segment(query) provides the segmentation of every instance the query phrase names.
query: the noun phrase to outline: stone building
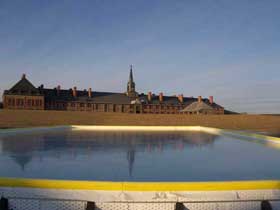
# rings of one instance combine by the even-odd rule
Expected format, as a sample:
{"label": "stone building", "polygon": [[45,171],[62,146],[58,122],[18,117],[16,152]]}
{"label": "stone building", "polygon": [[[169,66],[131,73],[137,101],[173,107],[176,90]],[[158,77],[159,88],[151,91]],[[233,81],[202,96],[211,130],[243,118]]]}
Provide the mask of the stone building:
{"label": "stone building", "polygon": [[177,96],[166,96],[161,93],[157,95],[151,92],[139,94],[136,90],[136,86],[133,77],[132,66],[130,69],[129,80],[127,84],[127,89],[125,93],[104,92],[94,91],[90,88],[87,90],[79,90],[75,87],[68,89],[62,89],[60,85],[52,89],[46,88],[42,85],[37,88],[27,79],[25,73],[20,80],[10,89],[4,91],[3,98],[3,105],[4,109],[16,109],[39,110],[58,110],[77,111],[100,112],[138,113],[169,114],[224,114],[224,108],[221,106],[215,103],[212,96],[207,99],[203,99],[200,95],[198,98],[190,97],[185,97],[181,94]]}

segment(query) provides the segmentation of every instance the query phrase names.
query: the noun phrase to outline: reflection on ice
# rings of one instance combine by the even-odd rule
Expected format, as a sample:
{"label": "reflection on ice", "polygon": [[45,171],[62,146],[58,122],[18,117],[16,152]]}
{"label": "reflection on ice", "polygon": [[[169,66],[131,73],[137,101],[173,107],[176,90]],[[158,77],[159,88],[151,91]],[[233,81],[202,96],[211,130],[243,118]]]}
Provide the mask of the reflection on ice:
{"label": "reflection on ice", "polygon": [[0,144],[2,148],[2,153],[8,155],[24,170],[26,165],[33,159],[39,159],[42,163],[45,157],[50,156],[58,160],[64,156],[70,157],[74,160],[77,159],[79,155],[85,155],[94,154],[95,151],[102,151],[108,153],[111,151],[118,151],[126,153],[127,157],[129,175],[132,177],[133,165],[137,151],[152,153],[159,153],[163,152],[165,147],[180,151],[184,149],[185,146],[192,147],[196,147],[209,146],[214,142],[215,136],[210,134],[200,133],[196,132],[192,133],[161,133],[155,132],[149,133],[143,132],[139,133],[125,132],[80,132],[76,131],[74,132],[61,132],[36,134],[36,135],[29,134],[18,136],[14,135],[0,138]]}
{"label": "reflection on ice", "polygon": [[[275,179],[280,177],[280,171],[277,166],[280,155],[279,151],[256,144],[227,137],[199,132],[136,132],[80,131],[55,131],[51,132],[38,132],[34,134],[27,134],[0,136],[0,164],[5,164],[6,170],[0,170],[0,176],[14,177],[65,179],[100,180],[125,181],[204,181],[227,180],[264,179]],[[265,171],[262,166],[266,166]]]}

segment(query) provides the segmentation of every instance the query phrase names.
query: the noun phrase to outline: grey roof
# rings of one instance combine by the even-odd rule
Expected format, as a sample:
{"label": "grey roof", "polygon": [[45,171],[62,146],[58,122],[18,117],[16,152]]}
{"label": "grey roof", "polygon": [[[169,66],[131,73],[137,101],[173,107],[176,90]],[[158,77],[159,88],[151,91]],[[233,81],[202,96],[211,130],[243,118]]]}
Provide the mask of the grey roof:
{"label": "grey roof", "polygon": [[[88,92],[87,90],[81,91],[77,91],[77,97],[73,97],[72,93],[72,89],[66,90],[60,90],[59,92],[59,96],[57,93],[57,89],[53,88],[55,89],[42,89],[40,90],[41,94],[45,95],[46,99],[46,101],[50,100],[71,101],[91,102],[98,103],[124,104],[129,104],[137,98],[135,97],[130,97],[125,93],[108,92],[104,92],[92,91],[91,93],[92,97],[90,99],[88,96]],[[180,105],[187,106],[196,101],[197,101],[197,98],[189,97],[184,97],[183,103],[180,103],[177,96],[163,96],[163,102],[160,102],[159,97],[158,95],[154,95],[153,94],[152,99],[149,103],[148,101],[148,97],[147,95],[142,93],[138,95],[138,99],[141,101],[146,104],[151,104],[158,105],[162,104],[175,105]],[[202,100],[208,101],[208,99],[204,99]]]}
{"label": "grey roof", "polygon": [[23,76],[10,90],[6,91],[5,90],[5,94],[23,95],[38,95],[39,93],[38,89],[35,87],[34,87],[32,83]]}
{"label": "grey roof", "polygon": [[194,102],[189,105],[182,110],[180,111],[183,112],[193,112],[205,110],[211,110],[215,109],[203,101],[201,102],[195,101],[197,102]]}
{"label": "grey roof", "polygon": [[[90,100],[95,102],[96,103],[103,103],[120,104],[130,104],[132,100],[136,100],[135,99],[134,97],[129,97],[125,94],[127,93],[118,93],[100,92],[93,92],[92,94],[92,98],[90,98]],[[88,96],[86,96],[80,99],[89,100]]]}
{"label": "grey roof", "polygon": [[[178,105],[182,104],[180,105],[186,105],[184,106],[188,105],[193,102],[197,100],[196,98],[190,97],[184,97],[183,99],[183,103],[180,103],[177,96],[163,96],[163,102],[160,102],[159,97],[158,95],[153,95],[152,98],[152,100],[148,103],[153,104],[163,104],[161,103],[166,104],[173,105],[177,104]],[[148,100],[148,96],[146,94],[142,94],[138,97],[142,97],[146,99],[147,100]]]}
{"label": "grey roof", "polygon": [[88,97],[88,92],[87,90],[83,91],[77,91],[77,97],[73,97],[72,93],[72,89],[66,90],[60,90],[58,95],[57,90],[58,89],[41,89],[40,91],[44,96],[45,94],[46,101],[50,100],[65,101],[75,101],[88,102],[101,103],[122,104],[130,104],[132,100],[135,100],[135,97],[129,97],[124,93],[105,92],[101,92],[93,91],[91,93],[92,97]]}

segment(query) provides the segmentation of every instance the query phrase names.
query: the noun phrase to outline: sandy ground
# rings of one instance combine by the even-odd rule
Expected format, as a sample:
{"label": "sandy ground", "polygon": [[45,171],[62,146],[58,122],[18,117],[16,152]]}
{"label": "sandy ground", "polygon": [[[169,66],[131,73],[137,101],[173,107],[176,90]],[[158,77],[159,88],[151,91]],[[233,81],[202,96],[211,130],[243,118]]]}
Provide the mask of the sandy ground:
{"label": "sandy ground", "polygon": [[137,114],[107,113],[74,112],[60,111],[38,111],[16,110],[2,110],[0,112],[0,128],[15,128],[39,126],[71,125],[167,125],[179,125],[192,126],[196,125],[220,128],[228,129],[253,131],[280,137],[280,116],[264,115],[180,115],[158,114],[145,114],[141,115]]}

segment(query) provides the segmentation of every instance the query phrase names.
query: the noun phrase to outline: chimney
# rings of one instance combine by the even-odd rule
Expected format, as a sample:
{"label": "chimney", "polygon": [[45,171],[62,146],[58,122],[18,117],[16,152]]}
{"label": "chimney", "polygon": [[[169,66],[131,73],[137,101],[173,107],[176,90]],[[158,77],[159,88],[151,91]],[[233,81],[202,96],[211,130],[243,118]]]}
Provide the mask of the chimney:
{"label": "chimney", "polygon": [[56,89],[57,90],[57,94],[59,97],[60,93],[61,87],[59,84]]}
{"label": "chimney", "polygon": [[159,101],[162,102],[163,102],[163,95],[162,91],[159,95]]}
{"label": "chimney", "polygon": [[73,97],[77,97],[77,88],[76,85],[73,89]]}
{"label": "chimney", "polygon": [[43,85],[42,83],[39,87],[38,85],[38,89],[41,90],[45,87]]}
{"label": "chimney", "polygon": [[202,96],[198,96],[198,102],[201,103],[202,101]]}
{"label": "chimney", "polygon": [[209,100],[210,104],[213,104],[214,103],[214,99],[213,96],[209,96]]}
{"label": "chimney", "polygon": [[26,74],[22,74],[22,79],[25,79],[26,78]]}
{"label": "chimney", "polygon": [[182,103],[184,102],[183,94],[180,94],[178,97],[179,102]]}
{"label": "chimney", "polygon": [[148,101],[151,102],[152,100],[152,92],[148,92],[147,98],[148,96]]}
{"label": "chimney", "polygon": [[88,90],[88,97],[91,98],[92,96],[92,89],[90,87]]}

